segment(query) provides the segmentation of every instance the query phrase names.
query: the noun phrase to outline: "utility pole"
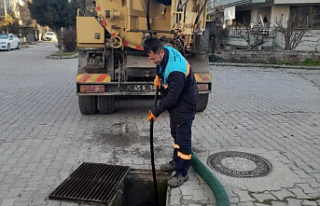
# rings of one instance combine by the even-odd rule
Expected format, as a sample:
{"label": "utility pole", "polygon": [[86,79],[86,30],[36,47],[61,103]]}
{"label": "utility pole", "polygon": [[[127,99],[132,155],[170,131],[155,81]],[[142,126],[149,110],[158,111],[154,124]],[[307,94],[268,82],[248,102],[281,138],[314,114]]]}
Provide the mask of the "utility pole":
{"label": "utility pole", "polygon": [[8,15],[7,14],[7,11],[6,0],[3,0],[4,8],[4,16]]}
{"label": "utility pole", "polygon": [[[7,13],[7,11],[6,0],[3,0],[4,8],[4,16],[6,19]],[[6,25],[6,33],[8,33],[8,28]]]}

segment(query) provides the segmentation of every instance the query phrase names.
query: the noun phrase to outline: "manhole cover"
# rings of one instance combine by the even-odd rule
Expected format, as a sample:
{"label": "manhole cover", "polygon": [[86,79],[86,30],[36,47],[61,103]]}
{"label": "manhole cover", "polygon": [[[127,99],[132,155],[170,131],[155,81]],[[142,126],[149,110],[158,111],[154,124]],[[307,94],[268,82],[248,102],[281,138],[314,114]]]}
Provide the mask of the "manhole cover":
{"label": "manhole cover", "polygon": [[83,163],[60,185],[49,195],[49,199],[68,200],[85,201],[89,202],[102,203],[106,204],[110,203],[114,196],[119,185],[123,180],[129,171],[130,169],[128,166],[112,165],[96,163]]}
{"label": "manhole cover", "polygon": [[208,157],[207,164],[213,169],[224,175],[235,177],[244,178],[260,177],[265,176],[270,173],[272,167],[271,163],[264,158],[253,154],[241,152],[233,151],[226,151],[222,152],[216,153]]}

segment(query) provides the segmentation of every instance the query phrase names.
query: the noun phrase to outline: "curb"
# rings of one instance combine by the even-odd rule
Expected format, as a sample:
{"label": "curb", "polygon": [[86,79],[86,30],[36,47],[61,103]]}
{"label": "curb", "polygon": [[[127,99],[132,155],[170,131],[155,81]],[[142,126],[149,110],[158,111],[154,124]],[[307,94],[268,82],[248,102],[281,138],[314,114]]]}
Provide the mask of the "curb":
{"label": "curb", "polygon": [[67,56],[61,56],[62,57],[60,58],[60,56],[53,56],[52,55],[45,57],[48,59],[69,59],[77,58],[78,57],[78,53],[73,55]]}
{"label": "curb", "polygon": [[246,67],[256,67],[273,68],[290,69],[303,69],[316,70],[320,69],[320,66],[297,66],[285,65],[267,64],[255,64],[237,63],[221,63],[209,62],[209,65],[222,66],[229,66]]}
{"label": "curb", "polygon": [[20,49],[23,48],[29,48],[29,45],[20,45]]}

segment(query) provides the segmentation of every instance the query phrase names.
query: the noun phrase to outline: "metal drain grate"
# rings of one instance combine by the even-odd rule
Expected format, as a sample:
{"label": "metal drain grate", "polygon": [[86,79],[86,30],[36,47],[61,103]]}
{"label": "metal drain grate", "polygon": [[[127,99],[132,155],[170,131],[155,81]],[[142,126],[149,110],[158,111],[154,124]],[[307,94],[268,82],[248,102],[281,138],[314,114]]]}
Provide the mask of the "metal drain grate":
{"label": "metal drain grate", "polygon": [[116,190],[119,185],[124,179],[130,169],[128,166],[111,165],[98,163],[83,163],[62,183],[49,195],[49,199],[64,200],[68,200],[83,201],[99,203],[107,204],[111,202],[116,193]]}

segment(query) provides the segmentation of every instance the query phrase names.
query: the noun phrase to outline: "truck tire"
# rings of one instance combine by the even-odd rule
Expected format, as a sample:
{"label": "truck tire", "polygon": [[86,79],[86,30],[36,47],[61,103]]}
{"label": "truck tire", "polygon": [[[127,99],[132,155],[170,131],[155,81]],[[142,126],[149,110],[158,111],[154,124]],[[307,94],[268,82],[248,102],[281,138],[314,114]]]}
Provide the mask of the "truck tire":
{"label": "truck tire", "polygon": [[98,99],[98,109],[101,114],[109,114],[114,113],[115,109],[115,97],[113,96],[99,96]]}
{"label": "truck tire", "polygon": [[95,96],[79,96],[78,100],[79,102],[79,107],[81,114],[86,115],[92,114],[96,113],[97,109],[96,98]]}
{"label": "truck tire", "polygon": [[200,94],[199,97],[199,104],[198,102],[197,112],[202,112],[206,109],[208,102],[209,98],[209,94]]}

